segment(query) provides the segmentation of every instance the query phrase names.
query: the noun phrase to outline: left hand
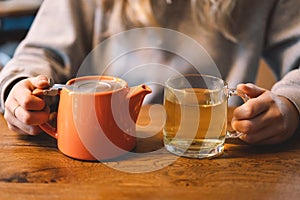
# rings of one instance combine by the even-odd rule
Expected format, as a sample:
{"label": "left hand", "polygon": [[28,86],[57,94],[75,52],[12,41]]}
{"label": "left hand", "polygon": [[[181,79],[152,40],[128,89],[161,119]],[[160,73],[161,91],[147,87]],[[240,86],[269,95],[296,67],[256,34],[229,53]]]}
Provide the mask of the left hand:
{"label": "left hand", "polygon": [[245,93],[251,98],[245,103],[234,110],[232,122],[231,123],[234,130],[244,133],[240,138],[242,140],[250,144],[255,144],[259,145],[268,144],[275,144],[283,142],[290,138],[293,135],[299,124],[299,113],[294,104],[284,97],[276,95],[270,91],[259,87],[253,84],[239,84],[237,89]]}
{"label": "left hand", "polygon": [[7,98],[5,102],[5,108],[4,117],[6,120],[9,129],[22,134],[36,135],[42,132],[39,125],[44,123],[48,121],[50,114],[50,109],[47,105],[45,100],[43,97],[39,97],[32,94],[33,90],[37,88],[43,89],[49,87],[48,77],[41,75],[40,76],[23,79],[15,84],[10,91]]}

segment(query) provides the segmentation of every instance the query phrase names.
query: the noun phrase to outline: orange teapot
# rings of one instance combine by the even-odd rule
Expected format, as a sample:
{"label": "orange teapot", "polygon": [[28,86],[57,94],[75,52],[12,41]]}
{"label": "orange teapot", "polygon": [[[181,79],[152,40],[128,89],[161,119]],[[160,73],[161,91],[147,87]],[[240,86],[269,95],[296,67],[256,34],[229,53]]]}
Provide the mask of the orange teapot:
{"label": "orange teapot", "polygon": [[135,133],[136,121],[145,96],[151,92],[151,89],[145,85],[140,85],[135,87],[129,88],[127,83],[123,80],[119,78],[107,76],[86,76],[69,80],[65,85],[57,85],[45,90],[37,89],[33,91],[34,95],[60,95],[57,117],[57,127],[53,127],[48,122],[39,126],[51,136],[57,139],[58,149],[64,154],[70,157],[81,160],[105,160],[114,158],[125,154],[135,148],[136,144],[136,138]]}

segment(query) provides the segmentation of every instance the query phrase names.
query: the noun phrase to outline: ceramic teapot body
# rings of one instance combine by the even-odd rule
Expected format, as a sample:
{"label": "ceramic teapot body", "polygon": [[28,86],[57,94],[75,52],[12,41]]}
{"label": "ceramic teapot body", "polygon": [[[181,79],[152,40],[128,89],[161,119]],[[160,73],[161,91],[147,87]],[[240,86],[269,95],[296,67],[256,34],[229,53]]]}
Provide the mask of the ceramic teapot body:
{"label": "ceramic teapot body", "polygon": [[[82,160],[104,160],[114,158],[124,154],[133,149],[136,145],[135,128],[138,115],[145,95],[151,93],[151,89],[144,85],[129,88],[127,84],[124,80],[115,77],[105,76],[88,76],[73,79],[67,82],[66,86],[60,88],[57,93],[60,97],[57,116],[57,128],[52,127],[47,123],[39,125],[45,132],[58,140],[58,147],[61,152],[70,157]],[[47,95],[45,90],[43,94]],[[39,93],[36,90],[35,94]]]}

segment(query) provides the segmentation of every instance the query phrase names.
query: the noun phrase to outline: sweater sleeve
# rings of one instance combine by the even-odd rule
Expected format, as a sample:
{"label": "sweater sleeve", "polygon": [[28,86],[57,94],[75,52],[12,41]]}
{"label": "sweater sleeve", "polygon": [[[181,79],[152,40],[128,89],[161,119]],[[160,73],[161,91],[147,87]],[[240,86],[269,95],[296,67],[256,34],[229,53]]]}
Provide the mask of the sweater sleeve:
{"label": "sweater sleeve", "polygon": [[300,113],[300,68],[299,70],[300,62],[300,13],[298,8],[300,5],[300,1],[296,0],[278,0],[269,19],[269,25],[265,36],[266,40],[264,51],[264,57],[267,62],[270,66],[277,77],[278,81],[272,88],[272,92],[278,95],[283,96],[287,98],[293,103]]}
{"label": "sweater sleeve", "polygon": [[270,14],[268,26],[265,35],[265,42],[263,54],[264,58],[269,65],[272,69],[276,76],[278,80],[290,71],[299,67],[300,63],[300,14],[299,10],[300,2],[299,0],[278,0],[273,8],[273,12]]}
{"label": "sweater sleeve", "polygon": [[94,7],[94,0],[44,0],[30,29],[25,39],[19,45],[13,57],[3,69],[0,74],[0,93],[1,97],[0,106],[0,111],[4,112],[5,95],[14,81],[21,78],[32,77],[41,74],[53,79],[55,82],[62,83],[74,76],[84,58],[90,50],[92,43],[92,38]]}
{"label": "sweater sleeve", "polygon": [[300,69],[296,69],[292,71],[291,71],[272,87],[272,92],[273,92],[278,95],[283,96],[289,99],[295,106],[298,110],[300,115]]}

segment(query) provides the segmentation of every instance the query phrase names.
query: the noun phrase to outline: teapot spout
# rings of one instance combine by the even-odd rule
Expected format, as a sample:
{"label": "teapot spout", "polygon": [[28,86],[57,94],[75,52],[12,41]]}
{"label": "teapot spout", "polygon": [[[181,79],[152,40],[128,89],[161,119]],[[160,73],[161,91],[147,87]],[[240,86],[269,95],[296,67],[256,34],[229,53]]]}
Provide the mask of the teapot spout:
{"label": "teapot spout", "polygon": [[130,90],[128,94],[127,93],[127,97],[129,100],[129,108],[132,120],[135,122],[136,122],[137,118],[139,113],[144,99],[146,95],[152,92],[152,90],[147,86],[143,84],[138,86],[130,88]]}

